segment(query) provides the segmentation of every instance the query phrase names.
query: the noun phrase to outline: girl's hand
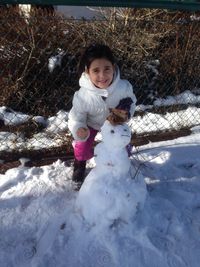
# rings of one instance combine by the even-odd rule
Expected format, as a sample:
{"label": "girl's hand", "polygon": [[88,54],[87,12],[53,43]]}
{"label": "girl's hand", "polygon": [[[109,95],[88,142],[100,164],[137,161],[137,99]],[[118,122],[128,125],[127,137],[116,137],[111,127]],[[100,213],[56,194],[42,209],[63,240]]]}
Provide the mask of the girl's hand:
{"label": "girl's hand", "polygon": [[109,112],[111,112],[107,119],[112,125],[119,125],[124,123],[127,122],[128,118],[128,112],[124,110],[113,108],[109,110],[111,111]]}
{"label": "girl's hand", "polygon": [[116,115],[123,119],[125,123],[128,119],[128,112],[125,110],[119,109],[115,109]]}
{"label": "girl's hand", "polygon": [[85,139],[89,134],[89,130],[87,128],[81,127],[80,129],[79,127],[76,133],[77,135],[80,139]]}

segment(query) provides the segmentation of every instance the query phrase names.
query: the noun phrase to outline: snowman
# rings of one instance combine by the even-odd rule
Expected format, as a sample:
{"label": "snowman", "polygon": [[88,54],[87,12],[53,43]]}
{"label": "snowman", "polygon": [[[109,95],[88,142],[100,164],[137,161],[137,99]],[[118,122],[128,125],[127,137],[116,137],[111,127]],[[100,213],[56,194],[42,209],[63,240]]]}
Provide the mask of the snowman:
{"label": "snowman", "polygon": [[146,186],[142,175],[136,172],[129,159],[126,147],[130,142],[131,138],[131,131],[127,124],[112,125],[107,119],[101,129],[102,138],[102,142],[97,145],[94,150],[96,166],[91,171],[86,178],[78,194],[76,202],[76,208],[87,222],[92,225],[105,225],[110,227],[118,222],[123,222],[128,223],[133,219],[144,204],[146,196]]}

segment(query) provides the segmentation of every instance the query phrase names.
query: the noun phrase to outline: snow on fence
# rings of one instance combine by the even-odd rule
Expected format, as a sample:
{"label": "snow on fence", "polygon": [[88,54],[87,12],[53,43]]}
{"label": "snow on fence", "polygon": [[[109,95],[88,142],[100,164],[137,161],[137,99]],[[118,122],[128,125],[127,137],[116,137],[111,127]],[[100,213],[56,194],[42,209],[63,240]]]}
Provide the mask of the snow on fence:
{"label": "snow on fence", "polygon": [[116,54],[123,78],[127,79],[132,83],[138,100],[135,115],[130,124],[133,134],[132,142],[137,146],[154,140],[168,139],[177,135],[188,134],[190,128],[198,125],[200,120],[200,24],[200,18],[196,13],[180,12],[171,12],[164,10],[132,9],[124,18],[123,11],[114,13],[110,11],[103,14],[104,19],[83,20],[67,19],[57,14],[36,10],[31,12],[29,17],[25,19],[15,9],[0,7],[0,64],[1,68],[0,81],[0,162],[12,160],[23,156],[53,154],[65,155],[71,152],[71,137],[68,131],[67,121],[73,95],[78,88],[77,65],[82,49],[89,44],[95,42],[103,42],[109,45]]}

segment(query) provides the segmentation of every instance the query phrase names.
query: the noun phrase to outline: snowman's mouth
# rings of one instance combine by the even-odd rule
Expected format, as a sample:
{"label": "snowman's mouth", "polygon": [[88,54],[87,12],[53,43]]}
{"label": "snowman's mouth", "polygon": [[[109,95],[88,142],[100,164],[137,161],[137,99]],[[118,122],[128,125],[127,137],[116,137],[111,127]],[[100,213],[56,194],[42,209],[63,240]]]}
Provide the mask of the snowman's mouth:
{"label": "snowman's mouth", "polygon": [[122,135],[120,136],[131,137],[128,135]]}

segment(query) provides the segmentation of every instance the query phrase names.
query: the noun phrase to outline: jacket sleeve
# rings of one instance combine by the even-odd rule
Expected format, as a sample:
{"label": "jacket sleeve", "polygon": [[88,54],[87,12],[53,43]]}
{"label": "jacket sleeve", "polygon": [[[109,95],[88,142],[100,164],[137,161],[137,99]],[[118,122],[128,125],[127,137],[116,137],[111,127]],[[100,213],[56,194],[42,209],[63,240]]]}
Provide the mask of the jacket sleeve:
{"label": "jacket sleeve", "polygon": [[89,128],[87,126],[86,119],[87,121],[87,111],[86,106],[84,103],[84,102],[77,92],[74,95],[72,103],[72,107],[69,113],[68,120],[68,127],[73,136],[74,139],[80,141],[85,141],[88,139],[89,135],[84,139],[85,140],[79,138],[76,133],[79,127]]}

